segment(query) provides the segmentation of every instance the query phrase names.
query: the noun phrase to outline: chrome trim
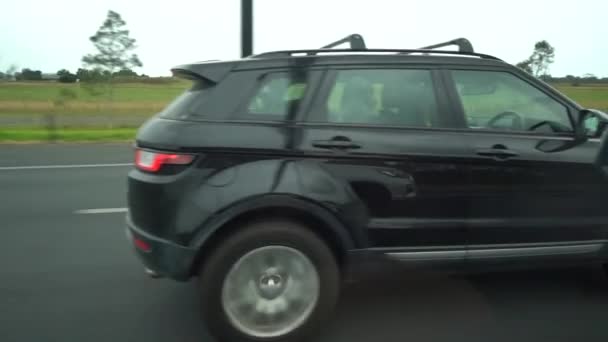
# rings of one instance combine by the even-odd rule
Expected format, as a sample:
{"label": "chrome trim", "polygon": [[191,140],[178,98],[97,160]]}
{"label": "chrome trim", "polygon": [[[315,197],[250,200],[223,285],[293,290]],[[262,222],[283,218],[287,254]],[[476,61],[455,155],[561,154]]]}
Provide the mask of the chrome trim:
{"label": "chrome trim", "polygon": [[155,271],[152,270],[148,268],[144,268],[144,270],[145,274],[151,278],[155,279],[162,278],[162,276]]}
{"label": "chrome trim", "polygon": [[477,259],[496,258],[514,258],[540,256],[552,256],[578,254],[591,254],[600,251],[604,244],[602,243],[595,243],[591,244],[573,245],[549,246],[523,247],[486,249],[470,250],[467,253],[467,258]]}
{"label": "chrome trim", "polygon": [[468,247],[469,250],[480,250],[503,249],[528,248],[541,247],[575,246],[601,244],[601,245],[608,243],[608,239],[596,239],[592,240],[578,240],[574,241],[552,242],[545,242],[523,243],[494,244],[490,244],[470,245]]}
{"label": "chrome trim", "polygon": [[466,250],[459,250],[457,251],[439,251],[405,252],[398,252],[384,253],[389,257],[402,261],[427,261],[438,260],[459,259],[463,259],[466,255]]}
{"label": "chrome trim", "polygon": [[461,249],[462,250],[418,251],[405,251],[383,252],[387,257],[401,261],[435,261],[461,259],[480,259],[503,258],[514,258],[544,256],[575,255],[591,254],[599,252],[606,244],[606,240],[596,240],[592,242],[581,241],[575,244],[554,243],[532,244],[521,244],[501,245],[493,246],[489,245],[474,247],[467,250]]}

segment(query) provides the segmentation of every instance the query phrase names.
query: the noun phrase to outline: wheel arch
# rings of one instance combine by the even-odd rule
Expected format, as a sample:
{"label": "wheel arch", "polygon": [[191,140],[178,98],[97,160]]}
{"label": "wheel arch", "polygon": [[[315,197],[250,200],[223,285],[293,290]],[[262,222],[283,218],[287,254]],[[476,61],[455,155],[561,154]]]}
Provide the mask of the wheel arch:
{"label": "wheel arch", "polygon": [[347,262],[347,251],[367,247],[367,239],[364,235],[361,227],[348,227],[329,209],[311,201],[290,195],[267,195],[260,197],[256,196],[225,210],[214,219],[212,223],[207,224],[193,240],[191,247],[196,248],[197,252],[190,271],[191,275],[195,275],[200,268],[201,262],[220,245],[222,240],[241,227],[243,223],[266,219],[284,219],[294,221],[308,227],[329,245],[338,263],[342,268]]}

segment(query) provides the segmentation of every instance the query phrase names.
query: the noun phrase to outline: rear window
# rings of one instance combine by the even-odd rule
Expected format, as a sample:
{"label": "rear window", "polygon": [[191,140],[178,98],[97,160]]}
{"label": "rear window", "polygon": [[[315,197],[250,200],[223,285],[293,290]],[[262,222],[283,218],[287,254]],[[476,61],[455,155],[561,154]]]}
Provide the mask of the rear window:
{"label": "rear window", "polygon": [[191,87],[176,98],[160,113],[160,117],[174,119],[185,119],[194,116],[204,116],[203,107],[209,98],[210,96],[211,88],[213,88],[213,84],[203,81],[195,81]]}
{"label": "rear window", "polygon": [[315,71],[303,70],[283,71],[273,70],[248,70],[229,73],[226,78],[217,83],[198,80],[187,90],[170,103],[158,116],[165,118],[183,120],[220,120],[283,121],[296,113],[306,93],[310,88],[311,81],[319,77],[319,73]]}

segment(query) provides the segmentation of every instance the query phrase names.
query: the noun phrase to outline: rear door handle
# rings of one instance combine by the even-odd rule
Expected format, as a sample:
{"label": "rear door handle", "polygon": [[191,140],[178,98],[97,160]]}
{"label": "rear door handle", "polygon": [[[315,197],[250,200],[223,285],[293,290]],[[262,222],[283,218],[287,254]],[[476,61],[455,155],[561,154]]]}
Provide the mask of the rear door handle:
{"label": "rear door handle", "polygon": [[349,140],[343,140],[331,139],[329,140],[319,140],[313,141],[312,145],[317,148],[330,149],[338,149],[342,150],[353,149],[358,149],[362,146]]}
{"label": "rear door handle", "polygon": [[516,152],[508,149],[490,148],[488,149],[479,149],[476,151],[477,155],[496,158],[499,159],[506,159],[519,156],[520,155]]}

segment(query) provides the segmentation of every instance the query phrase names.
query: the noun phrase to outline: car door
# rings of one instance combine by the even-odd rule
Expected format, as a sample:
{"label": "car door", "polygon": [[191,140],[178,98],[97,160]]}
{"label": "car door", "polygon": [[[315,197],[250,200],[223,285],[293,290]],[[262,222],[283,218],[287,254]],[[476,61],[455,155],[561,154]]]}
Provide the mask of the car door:
{"label": "car door", "polygon": [[463,197],[466,187],[465,144],[460,134],[448,131],[453,121],[446,107],[444,91],[438,80],[437,72],[429,68],[408,68],[400,66],[360,66],[347,68],[331,68],[303,125],[302,137],[297,147],[315,158],[324,169],[353,192],[369,217],[367,232],[371,246],[377,250],[387,252],[398,259],[434,259],[459,260],[463,257],[466,243],[463,222],[467,205]]}
{"label": "car door", "polygon": [[461,108],[467,127],[463,135],[468,141],[470,155],[470,184],[468,232],[470,247],[468,258],[474,259],[527,256],[552,257],[567,255],[591,256],[600,249],[605,238],[608,225],[608,211],[606,205],[607,182],[604,176],[594,163],[598,150],[599,141],[595,139],[580,141],[574,138],[574,125],[577,108],[550,89],[522,75],[503,70],[460,70],[450,70],[447,79],[453,81],[452,93],[457,102],[456,107]]}

